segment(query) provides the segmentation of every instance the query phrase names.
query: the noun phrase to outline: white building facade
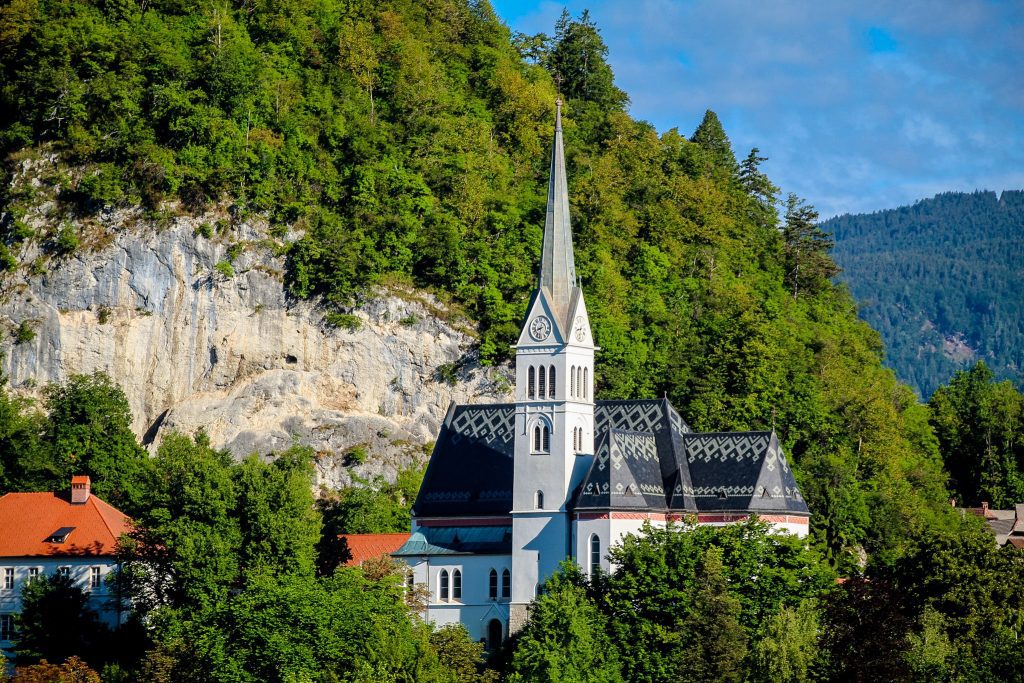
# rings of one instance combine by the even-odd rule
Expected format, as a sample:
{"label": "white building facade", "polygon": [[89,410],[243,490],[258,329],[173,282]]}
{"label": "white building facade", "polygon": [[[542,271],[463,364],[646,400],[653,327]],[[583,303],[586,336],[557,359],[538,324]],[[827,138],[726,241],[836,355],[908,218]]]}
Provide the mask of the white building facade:
{"label": "white building facade", "polygon": [[128,517],[91,494],[89,477],[73,477],[71,493],[11,493],[0,497],[0,649],[8,659],[13,659],[15,642],[15,617],[22,609],[21,591],[25,584],[51,575],[64,574],[89,595],[89,607],[97,613],[101,622],[112,628],[119,626],[122,620],[121,601],[111,592],[106,579],[118,567],[115,555],[117,538],[128,529]]}
{"label": "white building facade", "polygon": [[516,347],[515,403],[450,406],[413,510],[413,534],[393,556],[409,564],[412,581],[428,588],[427,618],[437,624],[461,622],[473,637],[494,647],[526,621],[527,608],[540,586],[566,558],[576,561],[585,572],[609,571],[608,548],[627,533],[638,533],[646,522],[656,525],[691,517],[704,524],[728,524],[756,514],[783,530],[806,536],[810,516],[774,432],[694,434],[667,400],[595,401],[594,395],[595,340],[575,270],[559,102],[553,143],[543,247],[538,279]]}

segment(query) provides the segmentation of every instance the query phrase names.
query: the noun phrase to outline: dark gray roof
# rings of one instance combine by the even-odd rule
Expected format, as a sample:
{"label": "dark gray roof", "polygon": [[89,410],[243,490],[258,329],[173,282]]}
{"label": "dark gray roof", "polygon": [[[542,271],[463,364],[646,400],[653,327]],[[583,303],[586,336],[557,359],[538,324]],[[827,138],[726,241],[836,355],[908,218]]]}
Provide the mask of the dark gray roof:
{"label": "dark gray roof", "polygon": [[575,509],[661,509],[665,507],[666,496],[655,435],[649,432],[637,432],[615,429],[611,429],[600,435],[597,445],[594,462],[580,489],[575,505]]}
{"label": "dark gray roof", "polygon": [[686,454],[686,464],[691,477],[692,489],[681,492],[692,494],[698,510],[807,513],[808,509],[799,491],[791,470],[774,432],[742,432],[738,433],[718,433],[688,434],[683,438]]}
{"label": "dark gray roof", "polygon": [[[589,472],[575,494],[575,509],[668,510],[683,512],[722,511],[807,514],[808,510],[774,432],[752,432],[695,434],[666,399],[655,400],[599,401],[595,404],[595,456]],[[417,517],[473,516],[505,516],[512,508],[514,403],[451,407],[434,450],[413,512]]]}
{"label": "dark gray roof", "polygon": [[507,515],[512,507],[512,495],[514,443],[514,418],[515,406],[510,404],[452,406],[439,435],[413,509],[416,515],[430,517]]}

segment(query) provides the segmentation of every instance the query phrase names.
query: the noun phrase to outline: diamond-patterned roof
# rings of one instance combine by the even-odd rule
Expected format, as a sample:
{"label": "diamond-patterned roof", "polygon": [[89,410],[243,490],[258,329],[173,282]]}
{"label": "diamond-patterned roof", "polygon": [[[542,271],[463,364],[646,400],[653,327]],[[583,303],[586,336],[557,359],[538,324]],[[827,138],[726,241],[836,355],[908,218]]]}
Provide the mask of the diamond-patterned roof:
{"label": "diamond-patterned roof", "polygon": [[[576,494],[575,507],[581,509],[615,508],[698,512],[703,510],[807,513],[807,508],[774,432],[694,433],[666,399],[625,401],[599,401],[595,403],[595,454],[592,466]],[[453,406],[442,428],[413,511],[420,517],[508,515],[512,507],[515,405],[511,404]]]}

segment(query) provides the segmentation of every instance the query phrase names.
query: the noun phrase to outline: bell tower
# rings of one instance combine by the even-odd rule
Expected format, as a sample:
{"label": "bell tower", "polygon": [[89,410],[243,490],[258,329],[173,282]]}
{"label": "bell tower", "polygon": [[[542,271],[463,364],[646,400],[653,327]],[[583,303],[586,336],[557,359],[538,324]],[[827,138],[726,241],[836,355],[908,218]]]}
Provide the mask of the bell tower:
{"label": "bell tower", "polygon": [[542,253],[538,279],[516,347],[514,482],[513,486],[512,579],[510,629],[515,630],[526,620],[525,608],[534,597],[538,585],[555,571],[560,561],[572,555],[571,522],[568,509],[574,492],[589,468],[594,449],[593,361],[596,349],[575,268],[561,122],[561,100],[557,100]]}

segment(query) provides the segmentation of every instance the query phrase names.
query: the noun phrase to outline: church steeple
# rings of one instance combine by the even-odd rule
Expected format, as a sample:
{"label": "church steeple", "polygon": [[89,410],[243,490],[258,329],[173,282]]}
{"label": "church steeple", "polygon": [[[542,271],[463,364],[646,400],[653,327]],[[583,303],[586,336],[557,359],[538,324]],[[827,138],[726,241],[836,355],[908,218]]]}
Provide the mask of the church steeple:
{"label": "church steeple", "polygon": [[566,322],[573,293],[577,286],[570,220],[568,193],[562,135],[561,108],[562,103],[560,99],[556,101],[556,120],[552,152],[541,264],[539,276],[539,288],[546,289],[554,313],[561,322]]}

